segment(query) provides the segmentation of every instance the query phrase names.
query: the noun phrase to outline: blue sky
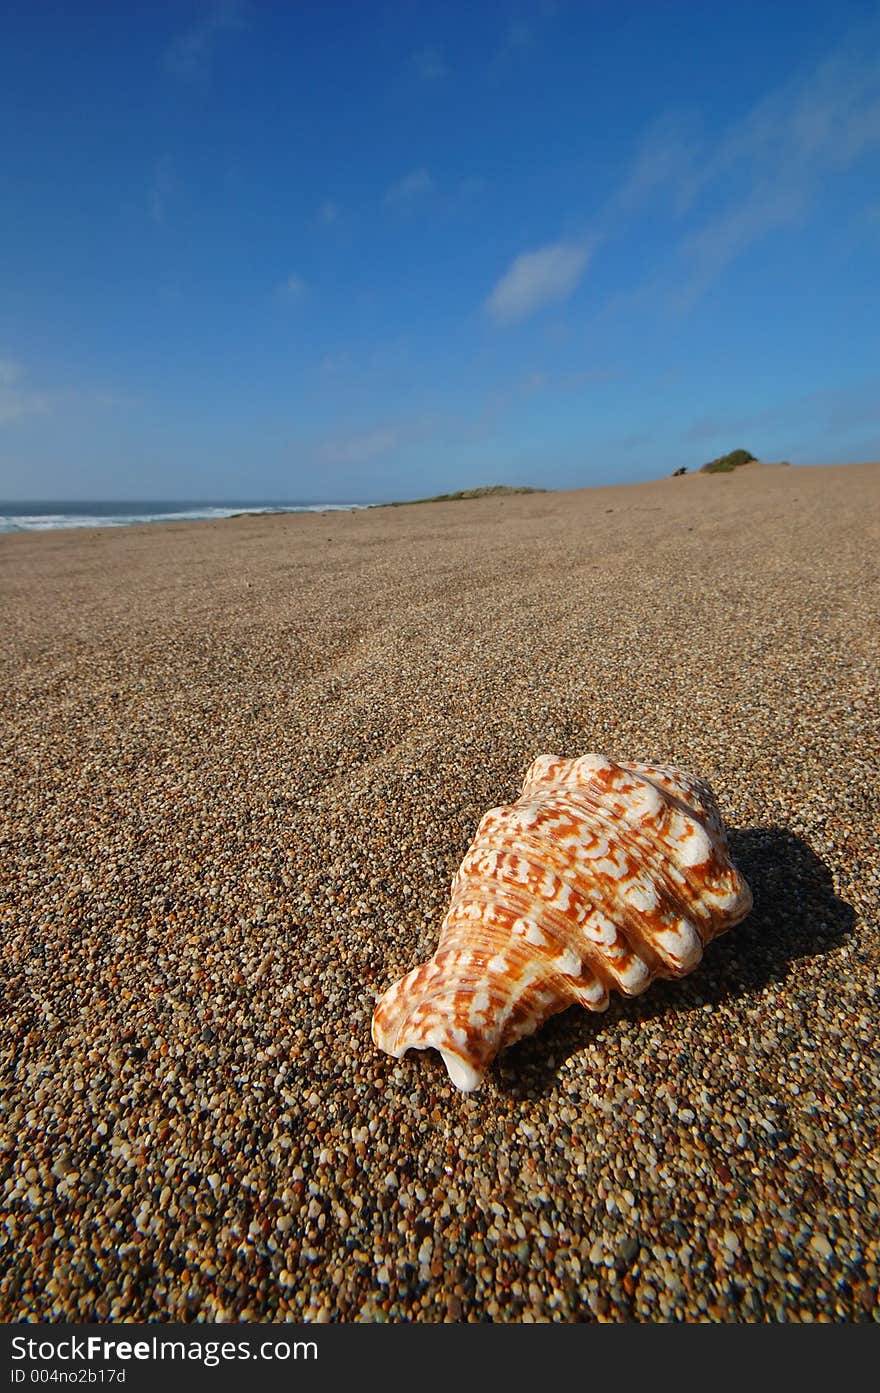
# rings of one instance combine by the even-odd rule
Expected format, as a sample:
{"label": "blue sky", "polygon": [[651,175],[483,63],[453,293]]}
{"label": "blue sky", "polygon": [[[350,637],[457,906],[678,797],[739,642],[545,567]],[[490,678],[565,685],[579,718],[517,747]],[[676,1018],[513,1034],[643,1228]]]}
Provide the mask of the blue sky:
{"label": "blue sky", "polygon": [[880,8],[878,3],[611,3],[247,3],[243,0],[125,5],[49,3],[6,7],[0,51],[0,110],[4,139],[0,249],[0,497],[8,499],[175,499],[384,500],[498,482],[564,488],[658,477],[742,445],[764,458],[814,464],[880,457]]}

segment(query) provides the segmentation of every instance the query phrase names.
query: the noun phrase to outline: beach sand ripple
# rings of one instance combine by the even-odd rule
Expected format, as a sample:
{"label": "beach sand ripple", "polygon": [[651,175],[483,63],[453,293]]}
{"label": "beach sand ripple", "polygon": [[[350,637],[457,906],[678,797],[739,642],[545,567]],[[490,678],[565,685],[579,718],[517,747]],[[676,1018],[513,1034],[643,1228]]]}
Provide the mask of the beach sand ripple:
{"label": "beach sand ripple", "polygon": [[[6,1321],[876,1320],[880,1215],[878,992],[878,588],[880,465],[818,469],[761,467],[635,486],[377,510],[0,537],[0,672],[5,731],[0,753],[0,971],[3,1120],[0,1142],[0,1315]],[[752,916],[710,948],[696,973],[594,1017],[572,1010],[499,1058],[478,1095],[459,1095],[433,1051],[392,1061],[370,1042],[376,996],[434,949],[453,874],[486,808],[513,799],[534,756],[591,752],[679,764],[710,781],[756,901]]]}

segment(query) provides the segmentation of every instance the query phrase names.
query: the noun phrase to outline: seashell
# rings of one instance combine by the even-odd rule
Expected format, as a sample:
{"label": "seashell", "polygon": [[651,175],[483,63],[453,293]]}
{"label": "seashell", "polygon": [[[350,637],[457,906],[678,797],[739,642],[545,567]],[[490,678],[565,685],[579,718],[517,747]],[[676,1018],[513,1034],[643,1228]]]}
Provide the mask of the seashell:
{"label": "seashell", "polygon": [[619,763],[598,753],[570,760],[542,754],[530,766],[517,802],[487,811],[452,883],[451,898],[434,956],[392,985],[376,1003],[371,1036],[378,1047],[399,1059],[410,1049],[437,1048],[457,1089],[475,1090],[496,1054],[575,1002],[597,1012],[607,1008],[611,989],[629,997],[642,993],[655,978],[682,978],[697,966],[707,943],[746,917],[752,906],[751,890],[732,862],[715,798],[705,781],[664,764]]}

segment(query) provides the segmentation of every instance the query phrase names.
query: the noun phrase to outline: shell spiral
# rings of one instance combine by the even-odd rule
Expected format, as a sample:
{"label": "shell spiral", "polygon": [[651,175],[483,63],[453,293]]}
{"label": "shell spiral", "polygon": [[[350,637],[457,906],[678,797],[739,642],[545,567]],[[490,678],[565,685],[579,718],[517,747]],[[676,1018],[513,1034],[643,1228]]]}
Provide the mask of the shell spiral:
{"label": "shell spiral", "polygon": [[744,918],[752,908],[751,890],[732,862],[715,798],[705,781],[665,764],[619,763],[598,753],[569,760],[542,754],[530,766],[517,802],[487,811],[452,883],[451,898],[434,955],[390,987],[375,1005],[371,1036],[378,1047],[399,1059],[410,1049],[436,1048],[441,1054],[453,1084],[465,1092],[477,1088],[497,1052],[538,1029],[547,1018],[575,1003],[597,1012],[607,1008],[611,989],[630,997],[642,993],[656,977],[680,978],[698,966],[705,945]]}

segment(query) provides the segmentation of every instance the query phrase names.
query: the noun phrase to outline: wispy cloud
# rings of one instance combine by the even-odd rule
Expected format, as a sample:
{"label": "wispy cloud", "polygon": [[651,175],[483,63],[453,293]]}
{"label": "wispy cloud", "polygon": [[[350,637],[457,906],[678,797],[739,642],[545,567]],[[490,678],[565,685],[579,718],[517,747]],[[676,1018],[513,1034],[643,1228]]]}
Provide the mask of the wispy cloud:
{"label": "wispy cloud", "polygon": [[591,247],[585,242],[560,242],[517,256],[486,299],[485,309],[498,324],[508,324],[526,319],[548,304],[568,299],[581,281],[591,254]]}
{"label": "wispy cloud", "polygon": [[28,374],[20,362],[10,358],[1,358],[0,363],[0,425],[8,425],[30,417],[47,415],[64,408],[109,409],[128,403],[133,399],[101,387],[81,387],[65,386],[48,389],[35,387],[30,383]]}
{"label": "wispy cloud", "polygon": [[847,255],[853,252],[860,252],[872,248],[880,248],[880,202],[865,207],[858,211],[850,220],[843,246]]}
{"label": "wispy cloud", "polygon": [[314,453],[316,462],[329,466],[356,465],[374,460],[390,452],[398,443],[399,437],[396,429],[388,427],[374,429],[367,432],[329,439],[318,445]]}
{"label": "wispy cloud", "polygon": [[386,195],[386,202],[391,205],[401,207],[407,207],[434,190],[434,182],[427,168],[420,167],[411,171],[390,187]]}
{"label": "wispy cloud", "polygon": [[482,176],[472,175],[464,178],[458,187],[455,196],[458,201],[463,203],[479,196],[486,190],[487,185],[486,181]]}
{"label": "wispy cloud", "polygon": [[50,394],[44,391],[35,390],[27,385],[25,374],[20,364],[10,359],[0,359],[0,425],[12,423],[26,417],[46,413],[51,409],[52,399]]}
{"label": "wispy cloud", "polygon": [[865,50],[850,39],[813,71],[800,74],[754,107],[743,121],[729,130],[704,165],[698,182],[710,191],[731,187],[739,197],[687,239],[683,249],[686,257],[697,256],[687,292],[697,295],[724,267],[766,235],[807,216],[834,176],[847,170],[870,151],[880,148],[880,70],[874,45]]}
{"label": "wispy cloud", "polygon": [[297,303],[303,300],[307,293],[307,284],[301,276],[295,273],[290,273],[278,288],[280,297],[291,303]]}
{"label": "wispy cloud", "polygon": [[502,51],[513,52],[530,47],[534,41],[534,30],[532,25],[521,19],[512,21],[507,30],[501,45]]}
{"label": "wispy cloud", "polygon": [[846,432],[867,427],[880,428],[880,378],[874,376],[842,386],[824,387],[784,398],[770,406],[747,412],[720,411],[696,418],[681,435],[685,441],[697,443],[709,440],[729,439],[750,433],[753,448],[762,449],[762,437],[777,437],[786,432],[791,435],[806,425],[813,434],[824,432],[833,437],[839,437]]}
{"label": "wispy cloud", "polygon": [[245,21],[245,7],[241,0],[213,0],[208,4],[202,6],[202,18],[195,26],[174,38],[165,50],[163,64],[166,71],[178,79],[188,82],[203,82],[209,77],[217,42],[221,35],[241,29]]}
{"label": "wispy cloud", "polygon": [[320,207],[317,214],[316,221],[319,226],[330,227],[338,223],[340,215],[338,204],[331,200],[326,200]]}
{"label": "wispy cloud", "polygon": [[743,162],[768,170],[788,172],[789,177],[812,181],[825,174],[847,168],[880,141],[880,68],[876,57],[880,23],[874,23],[864,34],[854,34],[816,68],[799,74],[756,105],[745,120],[726,134],[706,172],[707,179],[717,178]]}
{"label": "wispy cloud", "polygon": [[612,239],[626,221],[648,211],[654,219],[662,209],[684,219],[674,263],[664,266],[659,274],[674,308],[690,307],[729,266],[770,234],[806,221],[835,178],[880,146],[880,67],[876,60],[880,26],[875,23],[852,35],[819,65],[800,71],[773,90],[712,140],[698,130],[694,117],[668,112],[645,133],[630,169],[600,215],[599,222],[605,235]]}
{"label": "wispy cloud", "polygon": [[534,44],[535,32],[533,26],[524,20],[518,19],[509,23],[492,57],[490,65],[490,76],[497,79],[509,64],[519,55],[530,48]]}
{"label": "wispy cloud", "polygon": [[459,418],[457,424],[464,438],[484,439],[494,433],[505,418],[535,396],[545,391],[549,382],[547,373],[543,369],[537,368],[520,374],[511,381],[497,386],[485,396],[478,410],[469,416]]}
{"label": "wispy cloud", "polygon": [[318,366],[320,373],[325,376],[336,377],[350,367],[351,361],[349,353],[341,352],[325,354],[320,360]]}
{"label": "wispy cloud", "polygon": [[520,13],[509,19],[491,58],[489,72],[491,78],[499,78],[507,67],[534,48],[541,38],[545,25],[556,18],[559,12],[559,5],[553,0],[539,0],[539,3],[518,6]]}
{"label": "wispy cloud", "polygon": [[149,191],[149,206],[150,216],[154,224],[159,227],[166,226],[170,203],[178,186],[178,182],[170,156],[164,155],[157,160],[153,170]]}
{"label": "wispy cloud", "polygon": [[629,170],[607,204],[603,216],[605,223],[612,223],[639,211],[649,202],[655,206],[658,199],[672,202],[677,212],[682,213],[692,201],[699,178],[698,172],[704,155],[702,143],[692,118],[678,112],[666,112],[651,124],[643,134]]}
{"label": "wispy cloud", "polygon": [[432,45],[424,48],[415,53],[410,60],[410,67],[419,80],[427,84],[436,83],[448,75],[448,67],[442,49]]}
{"label": "wispy cloud", "polygon": [[776,230],[796,222],[804,215],[808,203],[807,192],[795,183],[783,185],[760,185],[751,192],[742,204],[730,207],[722,214],[706,222],[696,231],[686,237],[680,249],[688,268],[685,284],[673,298],[678,309],[687,309],[725,269],[751,246]]}

